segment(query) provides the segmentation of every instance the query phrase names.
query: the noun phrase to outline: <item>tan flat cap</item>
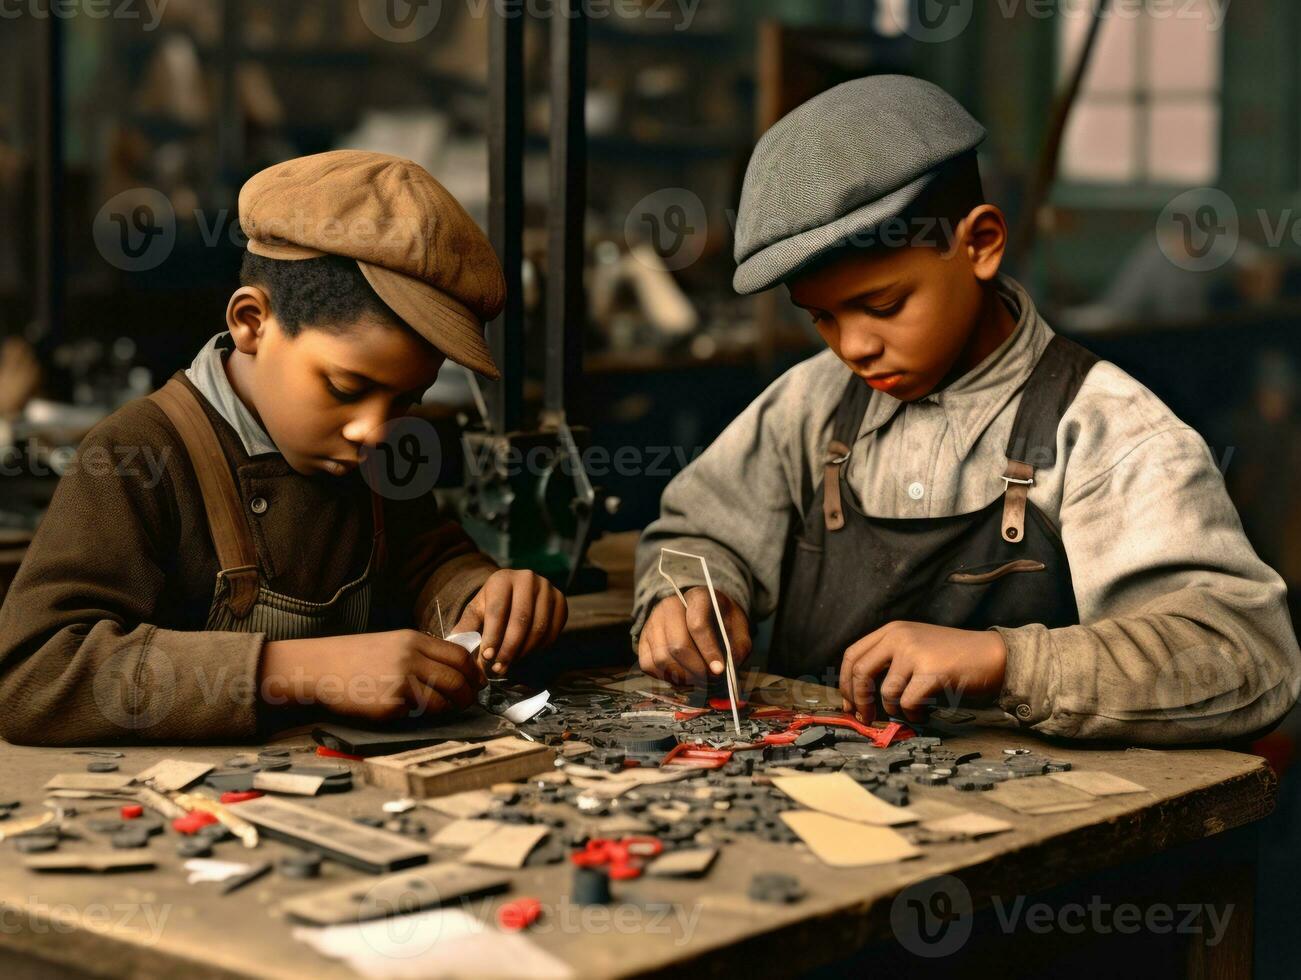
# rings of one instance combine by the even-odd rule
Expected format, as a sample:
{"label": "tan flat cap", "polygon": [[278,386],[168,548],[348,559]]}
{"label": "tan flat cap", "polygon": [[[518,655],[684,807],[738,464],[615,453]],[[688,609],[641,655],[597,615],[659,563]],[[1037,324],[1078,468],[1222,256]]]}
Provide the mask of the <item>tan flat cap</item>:
{"label": "tan flat cap", "polygon": [[505,303],[505,282],[497,256],[480,228],[454,197],[424,169],[409,160],[368,151],[340,150],[290,160],[257,173],[241,189],[239,200],[240,223],[251,252],[273,259],[298,260],[329,254],[354,258],[373,289],[397,316],[455,362],[494,379],[500,376],[484,338],[484,324],[498,315]]}

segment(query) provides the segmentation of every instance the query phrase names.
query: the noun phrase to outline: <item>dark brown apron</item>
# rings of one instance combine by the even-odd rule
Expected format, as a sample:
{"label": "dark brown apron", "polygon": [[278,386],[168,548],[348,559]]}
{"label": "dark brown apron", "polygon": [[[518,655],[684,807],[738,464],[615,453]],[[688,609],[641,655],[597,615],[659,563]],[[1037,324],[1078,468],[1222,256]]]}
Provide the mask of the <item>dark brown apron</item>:
{"label": "dark brown apron", "polygon": [[1005,493],[978,512],[935,518],[885,518],[866,515],[855,505],[843,474],[872,392],[858,377],[851,377],[835,416],[823,483],[806,504],[802,526],[788,544],[783,567],[781,597],[768,669],[787,676],[809,677],[836,687],[842,654],[853,643],[891,621],[900,620],[976,630],[995,626],[1015,627],[1036,623],[1052,628],[1079,623],[1068,559],[1056,526],[1026,498],[1037,468],[1048,471],[1055,463],[1057,427],[1097,357],[1065,338],[1054,336],[1026,382],[1008,443]]}
{"label": "dark brown apron", "polygon": [[366,570],[357,578],[343,585],[326,602],[313,602],[278,593],[268,588],[262,577],[251,532],[245,517],[233,474],[210,421],[194,393],[175,378],[149,397],[164,411],[182,439],[198,479],[219,568],[205,630],[264,633],[269,641],[362,633],[378,627],[372,601],[372,580],[379,569],[383,568],[386,554],[382,500],[375,492],[371,493],[374,534]]}

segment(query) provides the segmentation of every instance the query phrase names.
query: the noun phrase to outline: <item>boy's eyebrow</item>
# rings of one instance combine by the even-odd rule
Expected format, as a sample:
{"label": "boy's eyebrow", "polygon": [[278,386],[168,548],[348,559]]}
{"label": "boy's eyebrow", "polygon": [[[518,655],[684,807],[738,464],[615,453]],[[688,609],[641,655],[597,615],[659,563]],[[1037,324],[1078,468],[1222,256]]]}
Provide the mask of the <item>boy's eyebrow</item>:
{"label": "boy's eyebrow", "polygon": [[[843,304],[852,303],[858,301],[884,293],[900,285],[900,282],[895,281],[880,286],[876,286],[846,298],[846,299],[839,301]],[[811,307],[801,303],[791,295],[791,302],[795,305],[803,309],[810,309]]]}

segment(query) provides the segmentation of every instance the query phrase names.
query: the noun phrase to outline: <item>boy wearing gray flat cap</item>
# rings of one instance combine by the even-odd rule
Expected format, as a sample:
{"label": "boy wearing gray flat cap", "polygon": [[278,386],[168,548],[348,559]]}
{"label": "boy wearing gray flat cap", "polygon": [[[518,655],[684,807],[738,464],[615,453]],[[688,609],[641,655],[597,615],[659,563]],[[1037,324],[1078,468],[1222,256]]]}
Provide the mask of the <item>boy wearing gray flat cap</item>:
{"label": "boy wearing gray flat cap", "polygon": [[1000,272],[1009,234],[1003,213],[984,199],[975,153],[985,131],[954,99],[928,82],[901,76],[874,76],[840,85],[794,110],[761,138],[748,168],[736,227],[734,288],[748,294],[784,284],[829,348],[784,374],[671,483],[639,547],[633,640],[645,671],[676,682],[699,682],[724,669],[705,583],[692,580],[685,609],[655,569],[664,546],[707,557],[735,657],[751,652],[751,624],[776,614],[769,670],[840,686],[845,709],[870,722],[879,710],[918,721],[932,705],[997,705],[1013,724],[1058,736],[1164,743],[1203,742],[1253,734],[1274,724],[1296,701],[1301,663],[1280,577],[1253,553],[1204,440],[1129,375],[1053,332],[1021,285]]}

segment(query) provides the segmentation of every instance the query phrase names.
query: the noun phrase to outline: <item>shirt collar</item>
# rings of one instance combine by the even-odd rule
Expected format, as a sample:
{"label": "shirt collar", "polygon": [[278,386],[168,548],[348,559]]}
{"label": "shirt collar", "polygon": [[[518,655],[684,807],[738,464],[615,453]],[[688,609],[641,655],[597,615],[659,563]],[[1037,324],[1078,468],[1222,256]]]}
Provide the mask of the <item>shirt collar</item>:
{"label": "shirt collar", "polygon": [[199,352],[185,373],[187,377],[238,435],[249,457],[269,454],[278,454],[279,450],[259,423],[233,389],[224,369],[225,357],[232,346],[229,333],[221,333],[214,336]]}
{"label": "shirt collar", "polygon": [[[994,286],[1018,318],[1015,328],[999,347],[968,372],[940,391],[932,393],[919,400],[936,404],[942,407],[955,438],[959,458],[965,459],[983,432],[1025,382],[1052,336],[1052,332],[1021,285],[1009,276],[1001,275]],[[859,439],[888,423],[905,403],[881,391],[873,391],[859,433]]]}

